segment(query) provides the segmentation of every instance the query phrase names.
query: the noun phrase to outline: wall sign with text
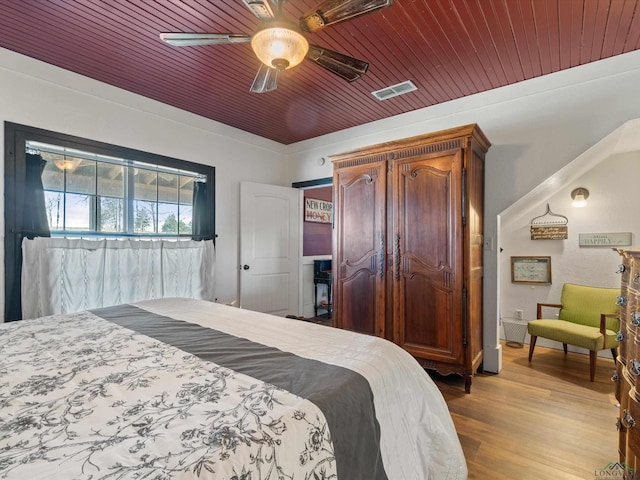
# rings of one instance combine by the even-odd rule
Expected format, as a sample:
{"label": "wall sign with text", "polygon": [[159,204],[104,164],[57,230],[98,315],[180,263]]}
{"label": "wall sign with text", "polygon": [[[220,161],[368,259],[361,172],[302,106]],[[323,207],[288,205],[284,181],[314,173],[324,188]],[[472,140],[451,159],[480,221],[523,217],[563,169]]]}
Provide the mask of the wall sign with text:
{"label": "wall sign with text", "polygon": [[531,240],[566,240],[568,237],[568,229],[567,225],[560,225],[556,226],[530,226]]}
{"label": "wall sign with text", "polygon": [[305,203],[304,220],[308,222],[327,223],[332,223],[333,219],[332,202],[329,202],[322,200],[305,197]]}
{"label": "wall sign with text", "polygon": [[632,232],[622,232],[618,233],[579,233],[579,247],[604,247],[627,246],[632,245]]}
{"label": "wall sign with text", "polygon": [[547,256],[541,257],[517,256],[511,256],[511,278],[513,283],[538,284],[542,284],[551,285],[551,257]]}

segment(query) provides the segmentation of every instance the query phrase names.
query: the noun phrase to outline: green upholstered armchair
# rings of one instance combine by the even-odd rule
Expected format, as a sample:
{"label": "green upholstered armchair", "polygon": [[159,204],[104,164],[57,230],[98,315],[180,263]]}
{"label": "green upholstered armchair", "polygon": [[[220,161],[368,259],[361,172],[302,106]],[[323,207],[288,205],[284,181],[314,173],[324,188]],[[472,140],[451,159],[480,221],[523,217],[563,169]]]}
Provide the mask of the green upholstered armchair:
{"label": "green upholstered armchair", "polygon": [[[537,303],[537,320],[533,320],[528,323],[528,332],[531,337],[529,353],[529,362],[531,362],[537,338],[539,336],[563,343],[565,355],[567,351],[567,345],[572,345],[588,349],[590,353],[590,380],[594,382],[597,352],[604,349],[610,349],[615,361],[618,342],[616,338],[620,327],[620,322],[618,316],[619,307],[617,302],[620,292],[620,288],[605,288],[571,284],[563,284],[560,304]],[[552,307],[560,309],[557,319],[542,319],[542,307]]]}

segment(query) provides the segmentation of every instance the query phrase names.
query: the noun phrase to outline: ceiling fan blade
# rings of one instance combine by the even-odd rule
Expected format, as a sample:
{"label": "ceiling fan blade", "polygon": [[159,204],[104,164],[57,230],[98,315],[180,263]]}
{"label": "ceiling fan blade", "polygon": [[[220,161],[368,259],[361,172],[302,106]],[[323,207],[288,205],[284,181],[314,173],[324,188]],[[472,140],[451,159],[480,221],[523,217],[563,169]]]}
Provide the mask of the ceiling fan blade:
{"label": "ceiling fan blade", "polygon": [[376,10],[390,6],[393,0],[325,0],[312,10],[300,18],[300,28],[305,31],[312,32],[333,24],[375,11]]}
{"label": "ceiling fan blade", "polygon": [[351,57],[337,52],[313,45],[310,45],[306,58],[314,63],[339,76],[350,82],[355,81],[365,74],[369,66],[368,62]]}
{"label": "ceiling fan blade", "polygon": [[255,93],[264,93],[275,90],[277,87],[278,72],[275,68],[271,68],[262,63],[258,72],[250,89],[250,92]]}
{"label": "ceiling fan blade", "polygon": [[245,4],[257,18],[263,19],[272,18],[275,16],[271,8],[270,4],[270,0],[243,0]]}
{"label": "ceiling fan blade", "polygon": [[169,44],[175,46],[191,46],[217,44],[229,44],[250,42],[252,36],[241,34],[227,34],[204,33],[160,33],[160,39]]}

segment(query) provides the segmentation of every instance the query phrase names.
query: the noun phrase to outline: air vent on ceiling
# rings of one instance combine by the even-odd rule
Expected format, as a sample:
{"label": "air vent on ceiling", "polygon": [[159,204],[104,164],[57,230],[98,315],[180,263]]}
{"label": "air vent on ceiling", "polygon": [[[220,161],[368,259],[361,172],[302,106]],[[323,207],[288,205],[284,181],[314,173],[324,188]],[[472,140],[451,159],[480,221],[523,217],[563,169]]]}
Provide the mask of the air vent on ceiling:
{"label": "air vent on ceiling", "polygon": [[417,88],[409,79],[407,81],[372,92],[372,95],[377,99],[381,101],[416,90]]}

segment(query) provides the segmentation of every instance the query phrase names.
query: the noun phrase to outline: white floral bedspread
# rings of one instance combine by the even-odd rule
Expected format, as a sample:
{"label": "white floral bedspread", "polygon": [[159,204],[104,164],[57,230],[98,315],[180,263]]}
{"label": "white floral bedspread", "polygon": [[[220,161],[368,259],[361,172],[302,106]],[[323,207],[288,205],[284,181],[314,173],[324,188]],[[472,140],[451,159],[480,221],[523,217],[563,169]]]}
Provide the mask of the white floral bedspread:
{"label": "white floral bedspread", "polygon": [[322,412],[312,403],[288,392],[250,377],[202,360],[173,347],[118,326],[87,312],[0,325],[0,478],[33,479],[134,479],[313,480],[337,478],[332,441]]}

